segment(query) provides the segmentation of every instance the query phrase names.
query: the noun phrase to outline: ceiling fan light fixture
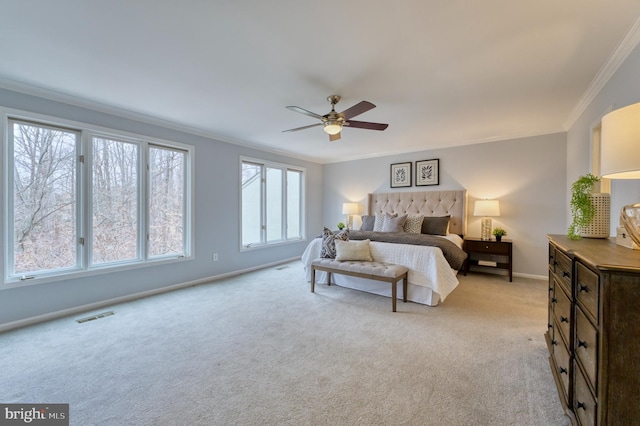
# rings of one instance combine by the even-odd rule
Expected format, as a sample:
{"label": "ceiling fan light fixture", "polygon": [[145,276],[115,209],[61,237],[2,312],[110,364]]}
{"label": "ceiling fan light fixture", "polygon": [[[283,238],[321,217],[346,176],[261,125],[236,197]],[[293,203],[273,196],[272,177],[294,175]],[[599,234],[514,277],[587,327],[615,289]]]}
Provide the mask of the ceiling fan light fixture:
{"label": "ceiling fan light fixture", "polygon": [[331,135],[335,135],[341,132],[342,127],[341,123],[337,120],[333,121],[327,121],[327,122],[324,126],[324,130],[327,134]]}

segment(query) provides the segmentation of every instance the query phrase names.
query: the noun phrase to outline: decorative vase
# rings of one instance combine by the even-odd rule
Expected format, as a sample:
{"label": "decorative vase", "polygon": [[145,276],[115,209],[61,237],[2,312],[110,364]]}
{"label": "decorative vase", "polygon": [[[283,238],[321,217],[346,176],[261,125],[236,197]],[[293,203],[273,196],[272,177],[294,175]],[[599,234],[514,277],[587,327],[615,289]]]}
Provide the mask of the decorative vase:
{"label": "decorative vase", "polygon": [[636,204],[624,206],[621,211],[620,221],[624,227],[628,234],[631,239],[638,245],[640,245],[640,203],[636,203]]}
{"label": "decorative vase", "polygon": [[610,234],[610,194],[606,193],[591,193],[589,197],[593,206],[594,206],[595,212],[593,219],[588,227],[580,228],[580,236],[587,238],[609,238]]}

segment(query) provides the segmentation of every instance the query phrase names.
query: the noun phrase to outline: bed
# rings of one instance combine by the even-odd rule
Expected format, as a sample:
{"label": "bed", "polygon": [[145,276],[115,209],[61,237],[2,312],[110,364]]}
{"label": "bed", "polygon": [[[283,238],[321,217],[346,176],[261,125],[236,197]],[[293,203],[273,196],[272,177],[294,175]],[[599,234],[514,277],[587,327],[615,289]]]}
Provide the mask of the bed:
{"label": "bed", "polygon": [[[448,229],[445,235],[433,238],[446,241],[438,244],[442,247],[392,242],[394,237],[389,233],[353,231],[350,235],[350,239],[370,238],[371,255],[374,261],[403,265],[409,268],[407,299],[414,302],[436,307],[458,286],[457,272],[460,268],[460,264],[449,260],[442,252],[455,252],[457,257],[466,256],[462,250],[462,237],[466,232],[466,190],[455,191],[433,191],[374,193],[368,194],[367,215],[373,217],[377,213],[420,215],[433,218],[450,216]],[[391,297],[391,288],[387,283],[336,274],[332,274],[332,283],[345,287]],[[307,281],[311,281],[311,261],[322,256],[322,238],[316,238],[309,243],[302,256]],[[317,283],[326,283],[326,273],[318,271],[316,277]],[[404,296],[399,288],[398,298]]]}

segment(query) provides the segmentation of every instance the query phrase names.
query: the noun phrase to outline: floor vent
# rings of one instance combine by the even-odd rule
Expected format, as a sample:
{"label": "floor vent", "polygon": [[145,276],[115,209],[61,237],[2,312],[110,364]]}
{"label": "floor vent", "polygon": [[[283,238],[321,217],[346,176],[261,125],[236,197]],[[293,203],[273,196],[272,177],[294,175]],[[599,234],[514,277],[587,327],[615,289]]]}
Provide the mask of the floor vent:
{"label": "floor vent", "polygon": [[91,321],[110,316],[114,315],[114,311],[108,311],[95,315],[79,319],[76,320],[77,323],[83,323]]}
{"label": "floor vent", "polygon": [[289,266],[282,266],[274,269],[278,270],[281,270],[289,268]]}

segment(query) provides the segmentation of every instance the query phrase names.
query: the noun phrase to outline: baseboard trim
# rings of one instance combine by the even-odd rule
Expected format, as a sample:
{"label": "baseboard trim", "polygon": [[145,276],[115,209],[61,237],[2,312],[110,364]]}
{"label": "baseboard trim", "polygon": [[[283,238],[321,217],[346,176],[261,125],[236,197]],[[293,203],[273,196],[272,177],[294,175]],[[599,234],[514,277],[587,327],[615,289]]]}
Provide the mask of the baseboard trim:
{"label": "baseboard trim", "polygon": [[119,303],[123,303],[189,287],[205,284],[240,275],[258,270],[272,267],[291,262],[300,259],[300,256],[292,258],[226,273],[203,278],[186,282],[179,283],[168,286],[118,297],[62,310],[23,319],[11,322],[0,324],[0,333],[7,331],[40,323],[60,318],[90,311]]}
{"label": "baseboard trim", "polygon": [[548,276],[544,276],[529,274],[517,273],[513,273],[513,276],[516,277],[528,278],[532,279],[548,281]]}

